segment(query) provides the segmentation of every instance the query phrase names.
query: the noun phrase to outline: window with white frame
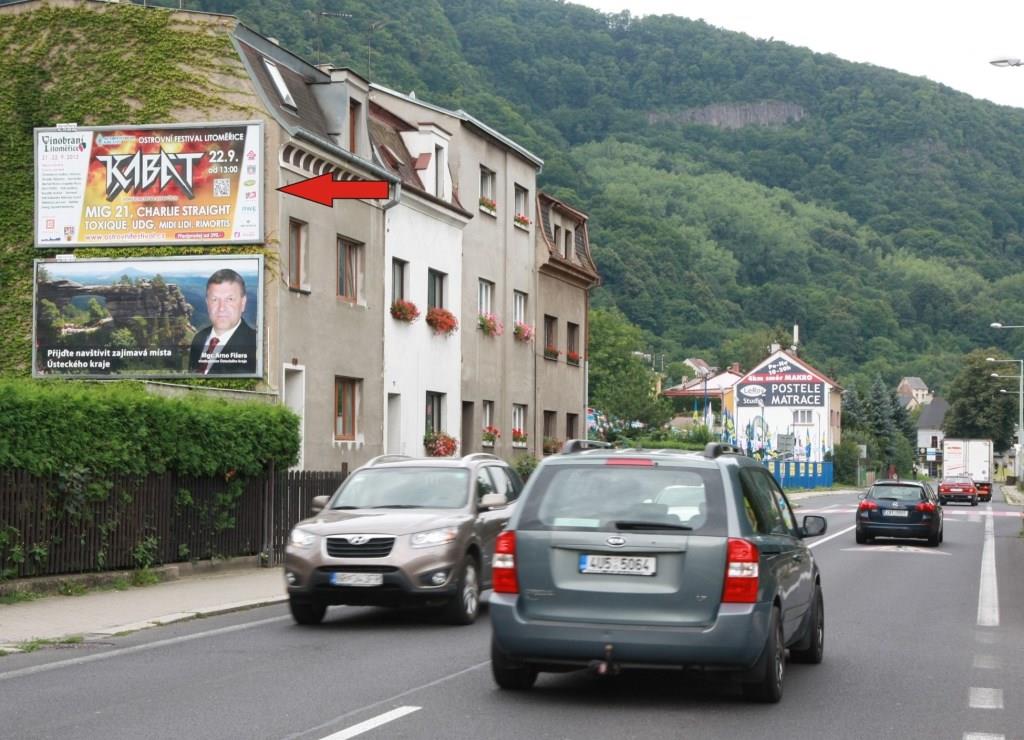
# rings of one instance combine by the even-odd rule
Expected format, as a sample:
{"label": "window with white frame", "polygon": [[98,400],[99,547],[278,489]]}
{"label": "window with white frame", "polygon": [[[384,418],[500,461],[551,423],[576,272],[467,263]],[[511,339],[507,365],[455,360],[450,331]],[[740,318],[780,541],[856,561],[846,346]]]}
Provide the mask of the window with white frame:
{"label": "window with white frame", "polygon": [[482,403],[482,418],[484,428],[494,425],[494,401],[484,400]]}
{"label": "window with white frame", "polygon": [[516,322],[520,322],[525,323],[527,315],[527,293],[519,291],[514,291],[513,298],[513,320]]}
{"label": "window with white frame", "polygon": [[574,239],[574,230],[567,228],[564,235],[564,249],[563,256],[567,259],[572,259]]}
{"label": "window with white frame", "polygon": [[514,204],[515,210],[515,215],[529,220],[529,215],[528,190],[518,185],[515,185],[515,200]]}
{"label": "window with white frame", "polygon": [[812,418],[813,411],[809,409],[795,409],[793,412],[793,425],[808,425],[813,424],[813,416]]}
{"label": "window with white frame", "polygon": [[268,59],[264,58],[264,65],[283,104],[288,107],[297,110],[297,105],[286,83],[280,70],[276,64]]}
{"label": "window with white frame", "polygon": [[481,165],[480,170],[480,205],[489,209],[494,209],[496,205],[495,173],[491,170]]}
{"label": "window with white frame", "polygon": [[488,314],[493,313],[493,304],[495,284],[485,279],[479,279],[478,298],[478,310],[480,314]]}
{"label": "window with white frame", "polygon": [[523,404],[513,404],[513,436],[517,430],[523,434],[527,434],[527,406]]}

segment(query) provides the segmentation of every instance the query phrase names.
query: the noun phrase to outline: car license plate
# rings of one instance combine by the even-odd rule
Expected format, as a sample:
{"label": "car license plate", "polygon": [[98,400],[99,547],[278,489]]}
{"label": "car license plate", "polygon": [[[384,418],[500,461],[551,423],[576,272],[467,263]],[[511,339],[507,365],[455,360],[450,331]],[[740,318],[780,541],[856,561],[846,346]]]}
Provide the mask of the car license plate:
{"label": "car license plate", "polygon": [[905,518],[909,515],[907,510],[899,509],[884,509],[883,512],[883,516],[894,517],[900,517]]}
{"label": "car license plate", "polygon": [[585,574],[604,574],[654,576],[656,572],[656,557],[651,557],[590,554],[580,554],[579,559],[579,572]]}
{"label": "car license plate", "polygon": [[378,586],[382,585],[383,577],[381,573],[355,573],[333,572],[331,578],[331,584],[341,586]]}

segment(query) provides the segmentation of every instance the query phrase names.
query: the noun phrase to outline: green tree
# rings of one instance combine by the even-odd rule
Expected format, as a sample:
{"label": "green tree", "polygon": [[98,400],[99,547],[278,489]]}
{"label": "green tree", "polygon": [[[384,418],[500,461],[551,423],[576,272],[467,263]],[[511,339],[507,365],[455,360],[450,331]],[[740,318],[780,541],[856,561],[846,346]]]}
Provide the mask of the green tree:
{"label": "green tree", "polygon": [[610,418],[626,423],[637,421],[651,427],[660,427],[671,418],[671,406],[668,401],[655,395],[655,373],[634,352],[645,346],[642,331],[632,324],[617,310],[594,309],[590,315],[590,344],[588,349],[590,360],[590,405],[602,411]]}
{"label": "green tree", "polygon": [[944,431],[947,437],[960,438],[992,438],[996,450],[1004,450],[1012,445],[1014,427],[1017,420],[1016,394],[1000,394],[1000,381],[991,377],[994,367],[1013,367],[1008,363],[988,363],[986,357],[999,356],[990,349],[974,351],[965,357],[961,371],[955,377],[946,396],[951,406],[945,418]]}

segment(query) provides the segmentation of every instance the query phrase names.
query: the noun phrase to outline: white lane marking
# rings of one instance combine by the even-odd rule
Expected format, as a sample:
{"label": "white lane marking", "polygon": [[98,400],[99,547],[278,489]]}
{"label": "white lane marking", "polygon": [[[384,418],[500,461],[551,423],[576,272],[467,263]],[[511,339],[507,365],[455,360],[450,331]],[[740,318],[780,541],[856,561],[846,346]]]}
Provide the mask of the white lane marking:
{"label": "white lane marking", "polygon": [[963,740],[1005,740],[1005,735],[1001,734],[970,732],[966,732],[963,736]]}
{"label": "white lane marking", "polygon": [[407,696],[443,683],[471,672],[490,665],[490,659],[415,687],[406,690],[397,694],[362,707],[356,708],[335,717],[314,727],[287,736],[282,740],[296,740],[311,733],[318,732],[351,716],[360,713],[385,705],[394,703]]}
{"label": "white lane marking", "polygon": [[414,706],[403,706],[395,709],[323,738],[321,740],[347,740],[407,715],[415,711],[419,711],[422,707]]}
{"label": "white lane marking", "polygon": [[995,554],[994,533],[994,519],[988,515],[985,520],[984,543],[983,548],[978,601],[977,620],[978,626],[999,626],[1000,622],[997,578]]}
{"label": "white lane marking", "polygon": [[998,656],[983,654],[977,654],[974,656],[973,667],[976,669],[1000,669],[1002,666],[1001,660]]}
{"label": "white lane marking", "polygon": [[290,617],[285,616],[266,619],[239,625],[235,625],[167,639],[145,644],[112,650],[108,652],[89,655],[0,673],[0,681],[49,671],[97,661],[110,659],[121,656],[151,650],[170,645],[178,644],[198,639],[230,633],[281,621],[290,621]]}
{"label": "white lane marking", "polygon": [[1003,689],[991,688],[970,687],[969,692],[969,707],[976,709],[1003,709],[1004,705],[1003,700]]}
{"label": "white lane marking", "polygon": [[898,545],[875,545],[873,546],[860,546],[856,547],[842,548],[843,551],[864,552],[895,552],[930,555],[942,555],[949,556],[953,553],[935,549],[928,549],[921,547]]}
{"label": "white lane marking", "polygon": [[822,545],[830,539],[834,539],[843,535],[852,530],[857,528],[856,523],[853,526],[842,529],[834,534],[830,534],[823,539],[820,539],[815,542],[812,542],[806,547],[811,548],[815,548]]}

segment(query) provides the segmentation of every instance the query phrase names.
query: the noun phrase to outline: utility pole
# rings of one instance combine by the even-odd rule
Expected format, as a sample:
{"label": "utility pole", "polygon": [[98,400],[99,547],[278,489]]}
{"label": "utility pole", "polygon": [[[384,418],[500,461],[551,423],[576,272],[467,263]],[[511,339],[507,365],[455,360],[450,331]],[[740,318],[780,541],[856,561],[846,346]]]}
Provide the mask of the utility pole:
{"label": "utility pole", "polygon": [[391,23],[391,20],[382,20],[371,23],[369,30],[367,45],[368,45],[367,58],[367,82],[372,82],[371,69],[371,62],[372,40],[374,32],[380,28]]}

